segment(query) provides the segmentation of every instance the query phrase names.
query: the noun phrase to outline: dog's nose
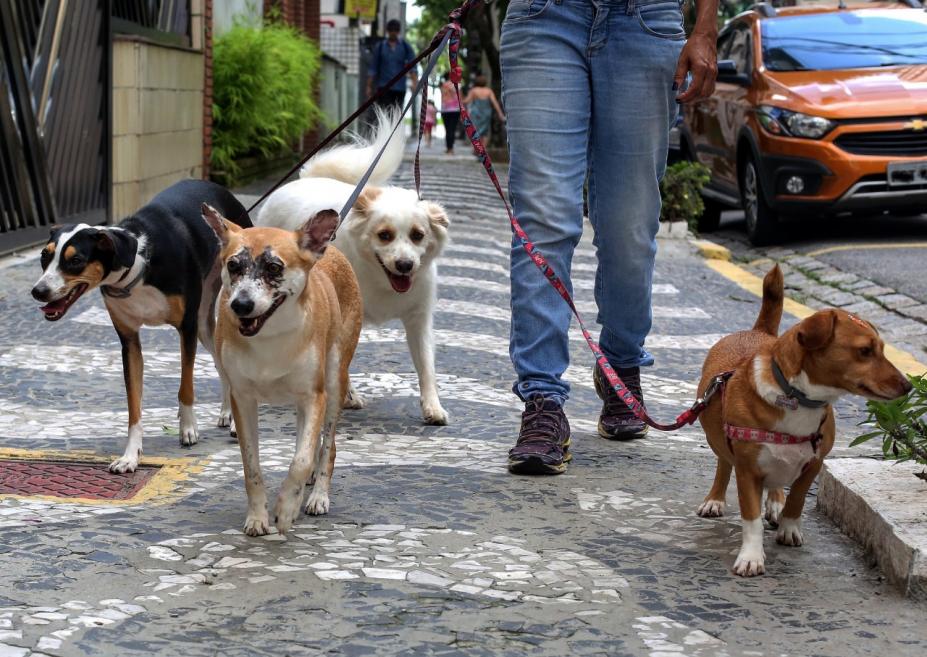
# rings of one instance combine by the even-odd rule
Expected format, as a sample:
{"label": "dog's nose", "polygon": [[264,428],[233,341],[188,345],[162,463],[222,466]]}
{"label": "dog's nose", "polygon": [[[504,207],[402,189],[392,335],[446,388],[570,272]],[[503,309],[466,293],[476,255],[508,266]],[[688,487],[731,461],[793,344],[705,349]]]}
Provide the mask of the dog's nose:
{"label": "dog's nose", "polygon": [[48,300],[50,290],[45,284],[40,284],[33,287],[31,291],[32,296],[38,301],[44,302]]}
{"label": "dog's nose", "polygon": [[398,272],[402,274],[407,274],[413,270],[414,264],[411,260],[402,259],[402,260],[395,260],[395,266]]}
{"label": "dog's nose", "polygon": [[909,393],[913,389],[913,385],[907,377],[902,377],[902,386],[901,384],[902,391],[902,395]]}
{"label": "dog's nose", "polygon": [[254,308],[254,302],[252,299],[245,297],[235,297],[230,304],[232,311],[239,316],[246,316],[253,312]]}

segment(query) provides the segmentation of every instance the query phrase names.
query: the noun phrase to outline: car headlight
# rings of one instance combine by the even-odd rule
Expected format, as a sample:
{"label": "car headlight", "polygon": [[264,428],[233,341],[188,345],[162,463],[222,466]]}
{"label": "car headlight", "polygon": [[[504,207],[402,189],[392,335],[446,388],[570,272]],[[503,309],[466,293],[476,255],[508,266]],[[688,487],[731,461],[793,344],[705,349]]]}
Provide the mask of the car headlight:
{"label": "car headlight", "polygon": [[758,120],[765,129],[772,134],[814,139],[820,139],[833,129],[836,125],[831,120],[821,117],[813,116],[776,107],[763,105],[757,111]]}

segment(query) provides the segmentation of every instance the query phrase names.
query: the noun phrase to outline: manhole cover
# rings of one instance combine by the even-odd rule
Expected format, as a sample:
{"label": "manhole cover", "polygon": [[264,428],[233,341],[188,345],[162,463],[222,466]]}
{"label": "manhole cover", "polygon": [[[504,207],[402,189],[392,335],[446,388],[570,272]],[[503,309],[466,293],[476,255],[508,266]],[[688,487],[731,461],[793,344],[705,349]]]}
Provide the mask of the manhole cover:
{"label": "manhole cover", "polygon": [[0,459],[0,494],[11,494],[27,496],[43,495],[64,498],[76,498],[106,500],[127,500],[135,496],[159,469],[155,467],[140,466],[134,473],[116,474],[109,472],[106,464],[71,461]]}

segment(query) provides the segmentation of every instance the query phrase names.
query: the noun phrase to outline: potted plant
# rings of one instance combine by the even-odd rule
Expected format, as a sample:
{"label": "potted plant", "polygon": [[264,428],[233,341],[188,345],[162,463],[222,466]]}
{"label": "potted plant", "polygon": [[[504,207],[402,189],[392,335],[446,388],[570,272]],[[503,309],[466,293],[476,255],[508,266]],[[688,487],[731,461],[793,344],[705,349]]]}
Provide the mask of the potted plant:
{"label": "potted plant", "polygon": [[695,229],[697,220],[703,213],[705,208],[700,192],[711,177],[708,168],[701,164],[682,160],[668,167],[660,184],[662,202],[658,237],[681,238],[686,236],[690,228]]}

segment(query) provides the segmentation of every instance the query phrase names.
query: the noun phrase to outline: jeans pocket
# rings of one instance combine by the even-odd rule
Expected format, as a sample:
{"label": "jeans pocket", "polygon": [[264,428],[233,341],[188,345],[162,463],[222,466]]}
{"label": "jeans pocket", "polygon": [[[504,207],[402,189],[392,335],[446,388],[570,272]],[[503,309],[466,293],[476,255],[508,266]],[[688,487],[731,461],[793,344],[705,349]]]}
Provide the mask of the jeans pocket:
{"label": "jeans pocket", "polygon": [[679,3],[675,0],[664,1],[637,7],[636,12],[639,22],[645,33],[660,38],[674,40],[684,40],[686,36],[685,32],[683,15]]}
{"label": "jeans pocket", "polygon": [[545,12],[554,0],[511,0],[506,11],[505,22],[511,23],[529,20],[538,17]]}

